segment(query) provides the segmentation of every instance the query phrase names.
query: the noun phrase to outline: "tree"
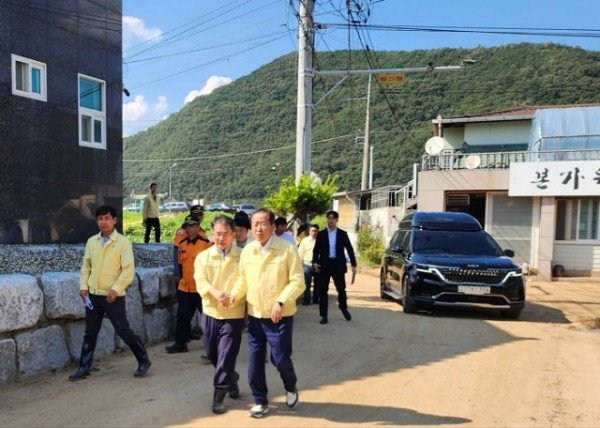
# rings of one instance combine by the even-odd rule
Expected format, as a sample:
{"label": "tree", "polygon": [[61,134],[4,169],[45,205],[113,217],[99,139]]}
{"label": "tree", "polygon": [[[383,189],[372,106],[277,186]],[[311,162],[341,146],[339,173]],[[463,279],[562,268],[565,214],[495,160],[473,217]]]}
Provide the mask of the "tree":
{"label": "tree", "polygon": [[304,221],[309,216],[313,217],[317,215],[324,214],[330,207],[333,194],[337,191],[337,176],[328,176],[323,184],[316,177],[304,174],[296,185],[294,178],[288,177],[282,180],[278,191],[267,196],[265,202],[265,206],[274,211],[277,215],[286,217],[290,214],[292,214],[291,222],[297,219]]}

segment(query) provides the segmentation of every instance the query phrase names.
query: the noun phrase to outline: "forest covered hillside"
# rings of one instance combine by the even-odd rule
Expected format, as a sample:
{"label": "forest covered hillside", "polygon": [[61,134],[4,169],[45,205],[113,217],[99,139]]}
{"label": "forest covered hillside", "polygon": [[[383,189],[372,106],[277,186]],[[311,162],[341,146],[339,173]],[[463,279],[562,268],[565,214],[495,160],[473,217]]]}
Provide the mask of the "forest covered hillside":
{"label": "forest covered hillside", "polygon": [[[297,54],[292,52],[231,83],[195,100],[153,127],[124,140],[124,194],[145,193],[150,181],[158,181],[162,192],[168,190],[169,169],[175,161],[178,165],[172,168],[173,196],[180,201],[202,197],[207,202],[261,200],[270,189],[276,189],[282,178],[294,175],[296,118]],[[407,52],[371,52],[379,68],[424,67],[431,60],[438,66],[459,64],[462,59],[475,59],[477,63],[460,72],[410,74],[403,85],[381,87],[374,83],[371,95],[370,139],[374,149],[374,186],[404,184],[412,176],[412,164],[421,158],[425,141],[432,135],[431,120],[437,116],[472,114],[524,105],[600,103],[600,52],[552,44],[518,44],[490,48],[418,50]],[[354,190],[360,187],[362,140],[357,143],[354,136],[364,134],[367,76],[356,76],[349,79],[315,108],[313,115],[313,133],[312,170],[323,177],[337,173],[341,190]],[[323,70],[348,68],[349,52],[340,51],[331,53],[319,53],[314,66]],[[317,100],[338,81],[335,77],[316,77],[312,99]],[[361,52],[351,52],[352,68],[370,68]]]}

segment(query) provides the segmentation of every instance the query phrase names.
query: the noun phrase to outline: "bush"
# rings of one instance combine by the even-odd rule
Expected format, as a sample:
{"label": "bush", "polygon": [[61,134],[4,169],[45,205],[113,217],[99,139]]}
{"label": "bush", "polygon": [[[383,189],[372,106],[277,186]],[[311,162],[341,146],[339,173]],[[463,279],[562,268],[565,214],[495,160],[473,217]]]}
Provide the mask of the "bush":
{"label": "bush", "polygon": [[384,243],[382,237],[382,229],[380,225],[368,225],[360,231],[357,236],[357,248],[359,253],[365,262],[374,265],[380,264],[384,251]]}

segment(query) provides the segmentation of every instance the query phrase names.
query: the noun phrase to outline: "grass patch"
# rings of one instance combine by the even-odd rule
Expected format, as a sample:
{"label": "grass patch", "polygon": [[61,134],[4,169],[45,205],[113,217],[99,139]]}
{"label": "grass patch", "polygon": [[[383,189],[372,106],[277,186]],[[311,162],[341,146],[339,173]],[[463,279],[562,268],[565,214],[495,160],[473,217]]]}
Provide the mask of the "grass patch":
{"label": "grass patch", "polygon": [[[142,223],[142,213],[124,211],[123,216],[123,226],[124,234],[134,243],[143,243],[145,229]],[[161,227],[161,241],[164,243],[172,243],[173,236],[177,230],[182,225],[184,218],[190,213],[185,212],[181,213],[160,213],[159,216]],[[211,230],[211,221],[218,215],[222,214],[234,217],[230,214],[219,212],[206,212],[202,224],[203,229],[209,234]],[[153,230],[150,237],[153,241],[154,234]]]}

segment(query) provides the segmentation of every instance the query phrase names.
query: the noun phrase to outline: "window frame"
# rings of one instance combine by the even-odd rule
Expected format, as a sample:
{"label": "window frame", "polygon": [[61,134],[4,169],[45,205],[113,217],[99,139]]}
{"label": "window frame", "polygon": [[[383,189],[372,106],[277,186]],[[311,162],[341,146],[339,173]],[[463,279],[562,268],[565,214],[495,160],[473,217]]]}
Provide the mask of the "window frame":
{"label": "window frame", "polygon": [[[556,199],[556,222],[558,222],[558,201],[565,201],[564,230],[565,239],[555,239],[556,242],[567,243],[598,243],[600,240],[600,198],[594,197],[585,197],[583,198],[564,198]],[[592,238],[579,238],[580,231],[581,209],[582,201],[587,201],[590,200],[597,206],[596,222],[596,236]],[[592,215],[588,214],[588,225],[591,226],[592,220]],[[557,224],[555,224],[555,235],[557,228]],[[593,211],[593,204],[592,206],[592,213]],[[573,230],[573,224],[575,227]]]}
{"label": "window frame", "polygon": [[[47,66],[45,63],[15,54],[11,54],[11,86],[13,95],[24,97],[40,101],[47,102]],[[17,69],[16,65],[17,61],[28,65],[27,85],[31,88],[31,66],[41,70],[40,82],[41,90],[40,94],[28,90],[24,91],[17,88]]]}
{"label": "window frame", "polygon": [[[78,121],[78,137],[80,146],[85,147],[106,150],[107,144],[107,130],[106,107],[106,81],[87,75],[78,72],[77,87]],[[101,105],[102,111],[100,111],[81,106],[81,78],[101,84]],[[91,119],[91,141],[82,140],[83,132],[82,120],[83,116],[90,117]],[[95,119],[101,121],[101,143],[94,142],[94,123]]]}

